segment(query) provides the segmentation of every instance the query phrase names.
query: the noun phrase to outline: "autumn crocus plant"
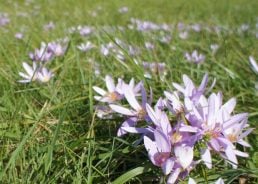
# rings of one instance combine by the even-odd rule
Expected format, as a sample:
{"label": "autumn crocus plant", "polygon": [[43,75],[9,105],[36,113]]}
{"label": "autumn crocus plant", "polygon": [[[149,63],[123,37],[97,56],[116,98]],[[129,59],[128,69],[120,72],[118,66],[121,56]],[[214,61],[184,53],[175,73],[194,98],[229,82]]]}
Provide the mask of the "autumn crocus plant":
{"label": "autumn crocus plant", "polygon": [[[208,82],[208,75],[205,74],[200,85],[196,86],[193,82],[187,75],[183,75],[183,84],[173,83],[174,91],[164,91],[165,98],[160,97],[154,107],[152,107],[152,93],[148,94],[142,82],[135,85],[133,78],[128,85],[122,79],[118,79],[118,84],[115,85],[113,79],[107,75],[105,79],[108,91],[95,86],[94,90],[102,96],[96,96],[95,99],[106,104],[101,106],[109,109],[108,114],[112,114],[112,119],[116,115],[123,116],[125,120],[118,130],[117,136],[122,136],[128,133],[140,134],[142,139],[150,160],[154,165],[161,168],[164,175],[167,179],[168,184],[176,183],[188,177],[190,172],[199,164],[203,164],[209,169],[213,168],[212,161],[213,154],[219,156],[236,169],[238,165],[238,161],[237,157],[248,157],[248,154],[237,149],[236,144],[246,147],[251,147],[244,138],[253,130],[248,126],[247,113],[234,113],[234,109],[236,105],[236,99],[232,98],[223,104],[223,97],[222,92],[212,93],[207,97],[206,92],[211,91],[215,83],[207,90],[206,89]],[[190,177],[188,181],[194,181]]]}

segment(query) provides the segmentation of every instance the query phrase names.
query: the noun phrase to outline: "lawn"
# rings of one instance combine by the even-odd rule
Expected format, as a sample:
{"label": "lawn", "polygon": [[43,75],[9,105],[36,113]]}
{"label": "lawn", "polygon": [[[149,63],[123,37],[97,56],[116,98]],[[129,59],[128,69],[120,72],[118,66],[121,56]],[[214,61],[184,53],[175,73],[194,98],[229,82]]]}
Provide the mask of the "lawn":
{"label": "lawn", "polygon": [[[191,179],[198,183],[223,183],[217,179],[222,178],[225,183],[258,183],[258,67],[254,63],[258,63],[258,2],[254,0],[213,0],[209,1],[203,0],[124,0],[72,0],[25,0],[21,1],[9,0],[0,0],[0,162],[0,183],[63,183],[86,184],[110,183],[114,184],[131,183],[194,183]],[[212,164],[206,163],[200,150],[205,150],[211,152]],[[139,110],[138,104],[145,95],[153,100],[141,106],[145,108]],[[162,107],[153,113],[153,107],[162,96]],[[128,118],[138,124],[130,127],[121,124]],[[178,169],[180,173],[174,182],[169,179]],[[193,125],[199,111],[198,122],[208,127]],[[123,115],[120,105],[131,110]],[[199,87],[205,74],[209,78],[201,84],[207,84]],[[174,142],[178,132],[183,138]],[[234,138],[227,131],[237,132]],[[245,136],[241,133],[250,130],[250,134]],[[113,89],[112,79],[118,85]],[[173,166],[168,164],[168,160],[173,160]],[[212,129],[207,125],[213,120]],[[191,89],[190,78],[195,86]],[[224,106],[219,105],[223,95],[223,102]],[[216,140],[219,148],[211,141]],[[228,142],[222,141],[221,137],[226,138]],[[100,89],[109,90],[106,94]],[[165,116],[160,116],[160,110]],[[167,123],[167,127],[162,126]]]}

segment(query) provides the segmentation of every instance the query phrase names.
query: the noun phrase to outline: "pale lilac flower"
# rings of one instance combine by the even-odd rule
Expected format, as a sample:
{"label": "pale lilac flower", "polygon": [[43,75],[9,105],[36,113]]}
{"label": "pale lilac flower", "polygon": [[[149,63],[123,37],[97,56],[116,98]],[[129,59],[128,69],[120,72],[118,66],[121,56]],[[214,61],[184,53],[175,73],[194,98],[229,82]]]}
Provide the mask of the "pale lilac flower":
{"label": "pale lilac flower", "polygon": [[212,54],[215,54],[219,48],[219,45],[217,44],[212,44],[211,43],[210,48],[212,52]]}
{"label": "pale lilac flower", "polygon": [[89,26],[78,26],[77,29],[78,30],[80,35],[83,36],[88,36],[93,33],[93,28]]}
{"label": "pale lilac flower", "polygon": [[53,55],[58,57],[63,56],[66,52],[68,45],[67,41],[68,42],[66,39],[62,39],[64,40],[59,40],[55,42],[50,42],[47,47],[48,52],[54,53],[53,54]]}
{"label": "pale lilac flower", "polygon": [[251,65],[254,72],[258,74],[258,65],[255,60],[253,56],[249,56],[249,61]]}
{"label": "pale lilac flower", "polygon": [[0,27],[7,25],[10,21],[9,17],[7,13],[0,13]]}
{"label": "pale lilac flower", "polygon": [[154,44],[150,42],[145,42],[144,44],[146,49],[149,50],[154,50],[155,48]]}
{"label": "pale lilac flower", "polygon": [[87,43],[83,43],[77,46],[77,48],[83,52],[86,52],[90,50],[96,46],[94,45],[89,41],[85,42]]}
{"label": "pale lilac flower", "polygon": [[94,96],[95,99],[101,102],[105,102],[112,103],[116,101],[121,100],[123,97],[122,84],[123,86],[123,80],[119,78],[118,81],[117,85],[116,86],[112,77],[108,75],[106,75],[105,80],[108,91],[107,91],[96,86],[93,86],[94,91],[96,91],[100,96]]}
{"label": "pale lilac flower", "polygon": [[183,39],[183,40],[187,39],[189,35],[188,32],[189,31],[181,31],[183,32],[179,32],[179,38]]}
{"label": "pale lilac flower", "polygon": [[29,56],[31,60],[36,61],[48,62],[48,61],[52,60],[53,56],[54,56],[53,53],[48,50],[48,46],[45,42],[41,42],[41,46],[40,49],[35,49],[34,53],[32,52],[29,53]]}
{"label": "pale lilac flower", "polygon": [[118,9],[119,14],[120,13],[127,13],[129,10],[129,8],[125,6],[124,6]]}
{"label": "pale lilac flower", "polygon": [[15,38],[20,40],[23,39],[24,35],[22,34],[24,33],[18,32],[15,34]]}
{"label": "pale lilac flower", "polygon": [[196,32],[200,32],[201,30],[201,25],[199,24],[195,24],[191,26],[191,29],[195,31]]}
{"label": "pale lilac flower", "polygon": [[50,80],[54,75],[53,73],[46,68],[44,67],[42,67],[39,71],[38,69],[37,76],[38,76],[37,80],[43,83],[49,82]]}
{"label": "pale lilac flower", "polygon": [[157,62],[142,62],[142,63],[144,70],[144,76],[147,78],[152,78],[152,76],[156,76],[155,75],[160,77],[162,81],[163,80],[164,80],[166,75],[167,75],[166,65],[165,63]]}
{"label": "pale lilac flower", "polygon": [[158,40],[161,42],[166,44],[170,43],[170,42],[172,39],[173,38],[169,35],[165,35],[163,36]]}
{"label": "pale lilac flower", "polygon": [[19,74],[23,79],[18,81],[18,82],[23,83],[29,83],[38,79],[38,75],[37,71],[38,67],[37,66],[35,62],[34,64],[34,61],[32,66],[29,65],[25,62],[22,63],[24,69],[26,72],[27,73],[19,72]]}
{"label": "pale lilac flower", "polygon": [[192,62],[196,64],[198,64],[204,62],[205,58],[206,57],[202,54],[200,54],[196,51],[198,50],[194,50],[190,55],[188,52],[185,53],[185,57],[187,61]]}
{"label": "pale lilac flower", "polygon": [[152,97],[151,96],[148,100],[147,96],[146,91],[142,84],[140,85],[141,89],[141,96],[142,100],[140,104],[136,99],[136,95],[133,89],[129,85],[125,84],[123,84],[123,90],[125,98],[132,108],[126,108],[120,105],[117,105],[113,104],[109,105],[112,110],[129,118],[122,124],[118,131],[118,136],[121,136],[129,132],[132,133],[144,133],[149,132],[149,128],[139,128],[135,127],[138,121],[140,121],[144,120],[148,122],[149,120],[148,113],[147,115],[146,109],[146,105],[147,103],[151,103],[152,99]]}
{"label": "pale lilac flower", "polygon": [[55,28],[55,24],[51,21],[50,22],[44,25],[43,27],[45,31],[53,30]]}
{"label": "pale lilac flower", "polygon": [[[192,102],[198,101],[200,97],[204,92],[208,82],[208,76],[209,75],[205,74],[199,87],[196,87],[193,82],[188,76],[184,74],[183,77],[183,79],[184,85],[180,85],[177,83],[172,83],[172,84],[174,87],[175,88],[186,97],[190,98]],[[211,88],[212,88],[214,84],[210,87]]]}

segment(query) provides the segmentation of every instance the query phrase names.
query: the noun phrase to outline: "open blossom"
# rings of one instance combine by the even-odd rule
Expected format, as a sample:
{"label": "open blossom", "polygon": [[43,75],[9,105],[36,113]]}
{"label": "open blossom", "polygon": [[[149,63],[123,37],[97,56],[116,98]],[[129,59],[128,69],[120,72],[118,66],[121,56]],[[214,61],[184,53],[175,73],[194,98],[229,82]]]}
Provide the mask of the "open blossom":
{"label": "open blossom", "polygon": [[37,77],[38,75],[38,81],[43,82],[41,83],[46,83],[50,81],[50,80],[54,75],[53,73],[46,68],[44,67],[43,67],[36,73],[38,73]]}
{"label": "open blossom", "polygon": [[196,64],[198,64],[204,62],[205,58],[206,57],[202,54],[199,54],[197,50],[194,50],[191,54],[187,52],[185,53],[185,57],[187,61],[192,62]]}
{"label": "open blossom", "polygon": [[63,56],[65,53],[67,49],[68,44],[68,40],[65,38],[66,39],[61,39],[56,41],[50,42],[49,43],[41,42],[41,46],[40,49],[35,49],[34,54],[33,52],[29,53],[29,58],[30,56],[31,60],[41,62],[48,62],[52,60],[55,57]]}
{"label": "open blossom", "polygon": [[83,52],[86,52],[90,50],[95,47],[90,41],[85,42],[87,43],[83,43],[77,46],[77,48]]}
{"label": "open blossom", "polygon": [[89,36],[91,33],[92,35],[92,33],[94,29],[92,27],[88,26],[78,26],[77,29],[78,30],[80,35],[83,36]]}
{"label": "open blossom", "polygon": [[108,75],[105,78],[105,80],[108,91],[107,91],[96,86],[93,87],[93,88],[100,96],[94,96],[95,99],[101,102],[106,102],[111,103],[122,99],[123,97],[123,93],[122,89],[123,81],[122,79],[118,79],[118,82],[116,86],[114,83],[114,81],[112,77]]}
{"label": "open blossom", "polygon": [[138,121],[149,121],[149,119],[148,115],[146,111],[146,107],[147,103],[151,103],[152,99],[152,95],[151,94],[149,99],[148,99],[146,91],[142,84],[140,82],[141,93],[141,97],[142,99],[140,104],[136,98],[136,95],[132,88],[128,85],[127,84],[123,84],[122,88],[123,88],[125,98],[129,104],[130,104],[131,108],[127,108],[120,105],[111,104],[109,105],[110,107],[113,111],[123,115],[127,118],[122,124],[118,131],[118,136],[122,136],[128,132],[133,133],[141,133],[148,132],[148,129],[142,128],[137,128],[136,125]]}
{"label": "open blossom", "polygon": [[48,45],[48,50],[54,54],[54,56],[63,56],[65,53],[67,49],[68,43],[67,44],[68,40],[66,39],[62,39],[60,40],[59,40],[55,42],[50,42]]}
{"label": "open blossom", "polygon": [[[190,98],[193,102],[198,100],[202,94],[204,94],[206,86],[207,86],[208,80],[208,75],[206,74],[204,75],[201,83],[199,87],[196,87],[192,80],[186,75],[184,73],[183,78],[184,85],[181,85],[177,83],[172,83],[173,87],[177,90],[178,90],[179,93],[183,94],[184,97],[186,97]],[[210,88],[211,88],[214,86],[212,85]]]}
{"label": "open blossom", "polygon": [[27,73],[19,72],[19,74],[23,79],[18,81],[18,82],[23,83],[29,83],[34,81],[38,81],[44,83],[48,82],[54,75],[51,71],[47,70],[47,68],[43,67],[39,67],[34,61],[32,67],[25,62],[23,62],[23,67],[26,72]]}
{"label": "open blossom", "polygon": [[53,53],[48,50],[48,46],[45,42],[41,42],[41,45],[39,49],[35,49],[34,53],[32,52],[29,53],[29,56],[31,60],[36,61],[47,62],[51,60],[52,60],[53,56]]}

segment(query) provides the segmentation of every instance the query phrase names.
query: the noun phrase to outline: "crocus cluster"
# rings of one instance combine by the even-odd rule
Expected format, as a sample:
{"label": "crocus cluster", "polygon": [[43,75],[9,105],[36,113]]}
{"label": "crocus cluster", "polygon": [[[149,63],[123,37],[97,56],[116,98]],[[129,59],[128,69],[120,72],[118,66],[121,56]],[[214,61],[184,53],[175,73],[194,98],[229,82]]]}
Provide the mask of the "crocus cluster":
{"label": "crocus cluster", "polygon": [[142,62],[142,63],[144,70],[144,76],[147,78],[152,78],[153,75],[157,75],[163,80],[164,80],[166,75],[167,75],[166,66],[166,64],[162,62]]}
{"label": "crocus cluster", "polygon": [[59,57],[64,55],[67,49],[68,44],[68,40],[66,39],[61,39],[56,41],[52,42],[46,44],[45,42],[41,42],[41,47],[33,52],[29,53],[29,56],[32,61],[32,66],[30,66],[27,62],[23,62],[23,67],[26,73],[20,72],[19,71],[19,75],[24,79],[22,79],[17,82],[24,83],[29,83],[35,81],[37,81],[43,83],[49,82],[49,81],[54,75],[51,71],[46,68],[46,65],[50,62],[56,57]]}
{"label": "crocus cluster", "polygon": [[202,54],[199,54],[197,50],[194,50],[191,54],[187,52],[185,53],[185,57],[187,61],[197,64],[204,62],[205,58],[206,57]]}
{"label": "crocus cluster", "polygon": [[[117,114],[125,119],[118,130],[117,135],[122,136],[129,133],[134,134],[140,134],[140,140],[137,140],[138,144],[142,141],[148,153],[149,159],[155,166],[160,167],[167,179],[167,184],[173,184],[188,177],[190,172],[199,164],[205,164],[209,170],[213,167],[212,162],[212,155],[216,155],[221,157],[234,168],[237,168],[238,163],[237,156],[244,157],[248,157],[248,154],[237,149],[237,144],[247,147],[251,147],[244,139],[253,129],[248,128],[247,113],[234,114],[234,110],[236,103],[236,99],[232,98],[223,104],[223,97],[221,92],[213,93],[207,96],[207,92],[211,91],[215,82],[207,91],[208,75],[205,74],[200,85],[196,86],[193,82],[187,75],[183,75],[183,84],[173,83],[174,91],[164,91],[164,98],[160,97],[153,107],[152,89],[148,95],[142,81],[135,85],[133,78],[128,84],[121,79],[115,84],[111,76],[105,76],[107,91],[96,86],[92,88],[101,96],[95,96],[96,100],[105,104],[96,109],[101,118],[107,117],[112,118]],[[193,179],[189,179],[189,183],[194,183]],[[220,178],[217,183],[224,183]]]}

